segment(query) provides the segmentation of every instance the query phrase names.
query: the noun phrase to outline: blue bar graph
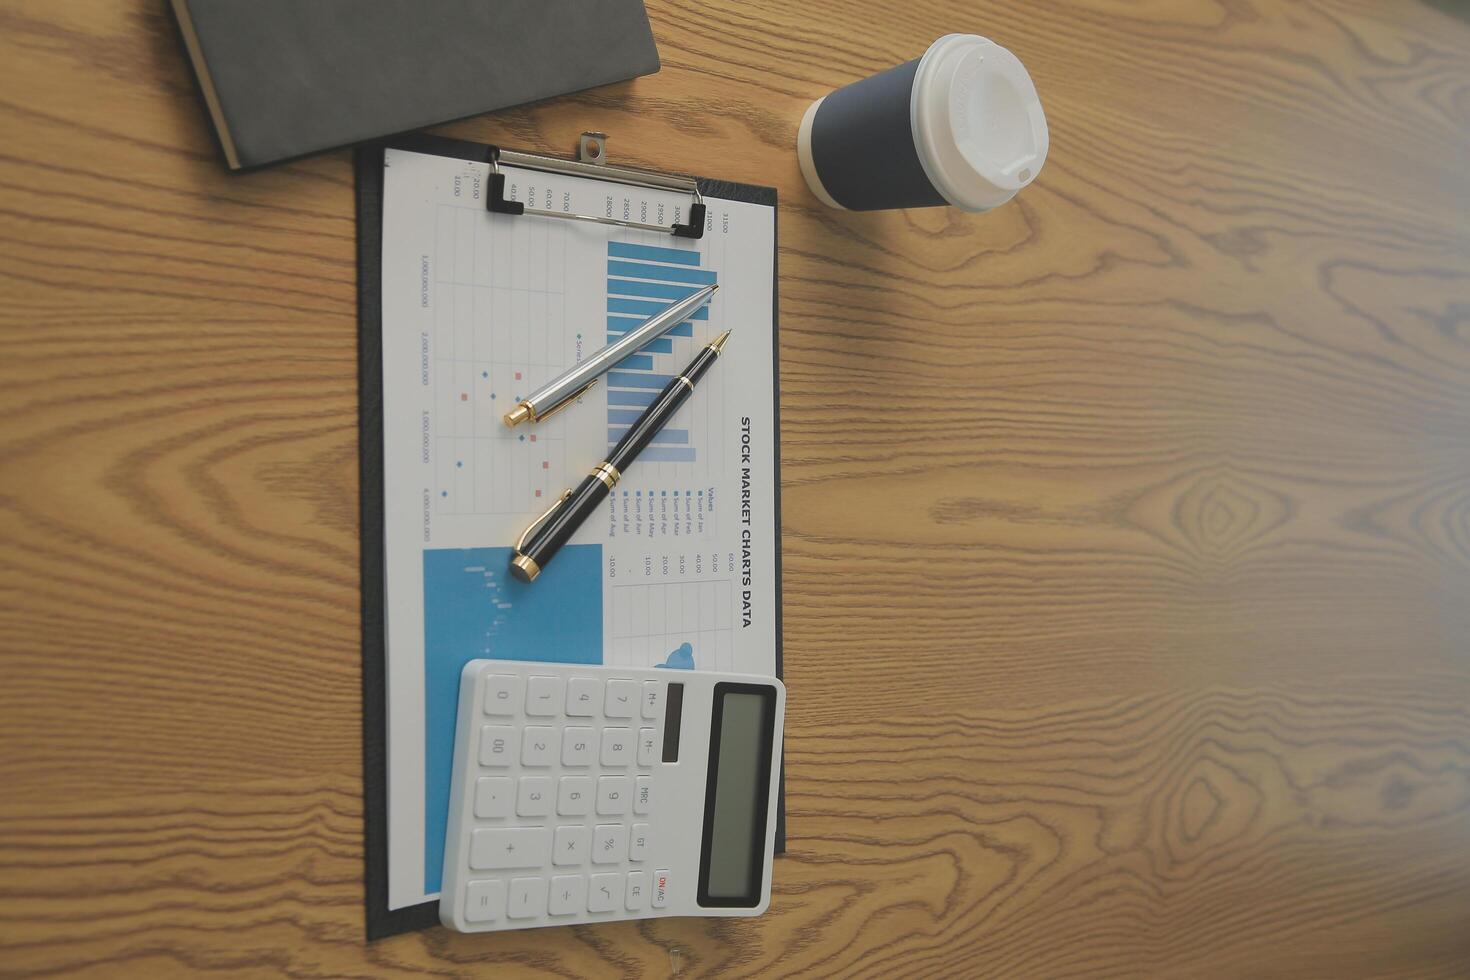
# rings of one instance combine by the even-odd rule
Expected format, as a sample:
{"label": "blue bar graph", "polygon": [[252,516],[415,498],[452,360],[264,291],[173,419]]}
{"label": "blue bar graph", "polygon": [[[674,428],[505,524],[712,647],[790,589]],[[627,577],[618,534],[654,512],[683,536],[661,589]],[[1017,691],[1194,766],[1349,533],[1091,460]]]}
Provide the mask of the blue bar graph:
{"label": "blue bar graph", "polygon": [[[672,341],[666,338],[662,338],[650,342],[644,345],[640,350],[647,353],[655,353],[672,354]],[[611,344],[620,338],[620,334],[616,333],[610,333],[607,337],[607,342]]]}
{"label": "blue bar graph", "polygon": [[[608,313],[634,314],[646,318],[663,310],[672,304],[620,298],[610,296],[608,300]],[[705,305],[691,314],[690,319],[708,320],[709,316],[709,309]]]}
{"label": "blue bar graph", "polygon": [[[627,316],[617,316],[609,315],[608,320],[608,331],[614,333],[624,333],[639,326],[645,321],[647,317]],[[666,331],[665,336],[693,337],[693,332],[691,322],[686,321]]]}
{"label": "blue bar graph", "polygon": [[639,461],[654,462],[694,462],[696,458],[696,451],[693,447],[649,446],[638,457]]}
{"label": "blue bar graph", "polygon": [[649,374],[619,371],[608,372],[608,388],[629,388],[661,390],[674,380],[672,375]]}
{"label": "blue bar graph", "polygon": [[710,270],[669,266],[658,266],[635,262],[617,261],[610,259],[608,263],[608,276],[630,277],[661,280],[667,282],[688,283],[700,286],[712,284],[717,281],[716,273]]}
{"label": "blue bar graph", "polygon": [[[613,241],[608,244],[607,287],[607,331],[610,342],[640,325],[644,320],[719,278],[714,270],[701,268],[704,256],[696,250]],[[684,364],[675,362],[674,337],[694,339],[693,320],[707,321],[711,315],[707,305],[694,312],[690,317],[624,360],[607,374],[608,443],[616,444]],[[688,463],[698,460],[692,432],[685,428],[661,430],[638,458],[647,462]],[[681,357],[691,357],[695,349],[690,345],[679,350]]]}
{"label": "blue bar graph", "polygon": [[[689,430],[665,429],[657,432],[651,441],[653,445],[664,444],[687,444],[689,440]],[[624,428],[609,428],[609,444],[618,442],[627,433],[628,429]]]}
{"label": "blue bar graph", "polygon": [[632,405],[645,408],[652,403],[657,396],[657,391],[641,391],[615,390],[609,389],[608,394],[608,405]]}
{"label": "blue bar graph", "polygon": [[624,279],[615,279],[609,278],[609,293],[628,297],[645,297],[670,300],[679,300],[691,295],[702,287],[690,285],[681,285]]}
{"label": "blue bar graph", "polygon": [[643,354],[632,354],[622,359],[615,367],[624,370],[636,370],[651,371],[653,367],[653,360],[651,356]]}
{"label": "blue bar graph", "polygon": [[702,258],[698,250],[678,249],[612,241],[608,246],[609,257],[629,258],[652,262],[664,262],[695,266],[701,265]]}

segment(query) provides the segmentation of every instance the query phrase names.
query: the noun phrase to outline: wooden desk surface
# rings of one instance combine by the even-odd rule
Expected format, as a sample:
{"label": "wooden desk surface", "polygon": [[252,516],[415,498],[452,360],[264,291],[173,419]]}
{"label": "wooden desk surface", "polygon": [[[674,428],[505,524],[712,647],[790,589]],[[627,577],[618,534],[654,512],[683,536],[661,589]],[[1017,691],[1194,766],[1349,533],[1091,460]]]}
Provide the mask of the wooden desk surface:
{"label": "wooden desk surface", "polygon": [[[509,961],[548,974],[1432,976],[1470,970],[1470,27],[1444,3],[988,4],[651,4],[664,70],[653,77],[446,128],[456,135],[566,152],[583,128],[610,130],[615,157],[779,186],[790,853],[778,863],[772,914],[755,921],[687,920],[480,938],[434,930],[367,945],[363,940],[353,185],[346,151],[243,177],[223,173],[158,1],[6,0],[0,23],[0,974],[376,976],[473,973]],[[839,214],[820,208],[801,182],[792,143],[810,99],[967,28],[995,36],[1032,68],[1051,120],[1052,154],[1036,186],[996,213]]]}

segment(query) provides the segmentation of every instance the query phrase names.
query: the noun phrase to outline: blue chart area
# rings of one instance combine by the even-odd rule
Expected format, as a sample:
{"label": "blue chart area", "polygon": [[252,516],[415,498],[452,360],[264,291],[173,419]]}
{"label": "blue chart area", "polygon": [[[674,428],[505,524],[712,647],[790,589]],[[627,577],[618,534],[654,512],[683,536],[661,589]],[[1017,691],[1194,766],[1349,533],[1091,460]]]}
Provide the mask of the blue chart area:
{"label": "blue chart area", "polygon": [[424,554],[425,674],[425,887],[428,894],[440,891],[461,668],[470,660],[487,657],[512,660],[601,664],[603,651],[602,549],[601,545],[567,545],[531,586],[511,579],[506,570],[512,551],[508,547],[426,550]]}
{"label": "blue chart area", "polygon": [[[613,241],[608,243],[607,315],[608,343],[615,340],[673,302],[717,281],[717,273],[700,267],[703,258],[698,251]],[[622,361],[608,376],[608,442],[613,445],[685,364],[675,362],[672,337],[693,338],[693,322],[685,321]],[[688,429],[664,428],[638,458],[652,462],[694,462],[697,457]],[[692,315],[691,321],[709,319],[709,309],[705,306]]]}
{"label": "blue chart area", "polygon": [[690,643],[685,642],[671,652],[663,663],[655,664],[655,667],[692,670],[696,667],[693,653],[693,648]]}

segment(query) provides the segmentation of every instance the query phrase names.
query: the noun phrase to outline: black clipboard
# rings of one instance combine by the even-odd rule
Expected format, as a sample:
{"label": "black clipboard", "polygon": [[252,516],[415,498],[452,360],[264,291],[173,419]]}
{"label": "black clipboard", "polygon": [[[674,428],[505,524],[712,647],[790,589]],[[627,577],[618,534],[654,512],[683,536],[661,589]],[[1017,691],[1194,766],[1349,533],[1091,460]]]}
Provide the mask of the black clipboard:
{"label": "black clipboard", "polygon": [[[369,940],[440,925],[437,900],[392,911],[388,910],[388,872],[385,602],[381,263],[384,151],[393,148],[483,163],[495,163],[501,150],[495,146],[423,134],[362,146],[355,151],[358,266],[360,470],[364,824],[366,931]],[[773,435],[775,538],[773,545],[775,586],[776,675],[783,675],[781,581],[778,272],[778,254],[773,252],[773,300],[772,317],[774,426]],[[746,202],[777,208],[775,188],[694,177],[698,192],[705,197]],[[777,812],[775,853],[785,852],[785,805],[783,757]]]}

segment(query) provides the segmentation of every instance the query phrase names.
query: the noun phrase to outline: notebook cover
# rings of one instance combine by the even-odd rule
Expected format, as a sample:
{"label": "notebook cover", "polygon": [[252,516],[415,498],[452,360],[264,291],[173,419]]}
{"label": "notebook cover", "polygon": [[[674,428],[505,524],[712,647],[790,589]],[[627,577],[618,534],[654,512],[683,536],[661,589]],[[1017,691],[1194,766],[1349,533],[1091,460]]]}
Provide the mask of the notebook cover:
{"label": "notebook cover", "polygon": [[174,13],[185,36],[191,24],[203,69],[190,58],[202,94],[212,90],[226,133],[215,132],[222,146],[232,142],[241,170],[656,72],[661,67],[642,0],[435,0],[423,3],[377,0],[176,0],[186,8],[184,16]]}
{"label": "notebook cover", "polygon": [[[488,163],[488,145],[423,134],[359,148],[355,156],[357,203],[358,256],[361,578],[362,605],[365,889],[367,938],[371,940],[440,924],[437,900],[398,910],[388,910],[387,763],[384,604],[385,599],[381,267],[384,148],[395,148]],[[779,358],[779,249],[773,251],[772,310],[775,494],[776,675],[783,676],[781,581]],[[698,178],[699,191],[707,197],[750,202],[776,208],[776,188]],[[784,854],[786,835],[784,757],[779,781],[775,852]],[[778,214],[773,215],[773,235],[779,243]]]}

